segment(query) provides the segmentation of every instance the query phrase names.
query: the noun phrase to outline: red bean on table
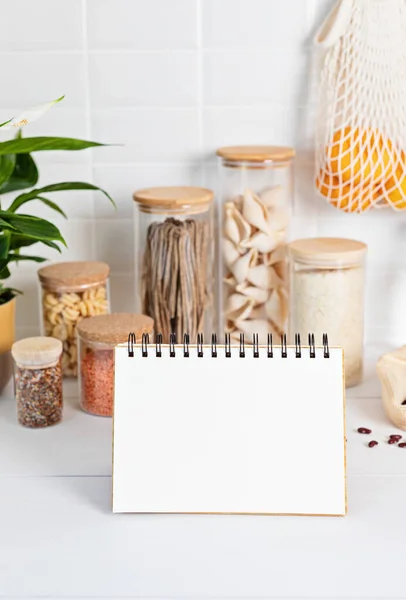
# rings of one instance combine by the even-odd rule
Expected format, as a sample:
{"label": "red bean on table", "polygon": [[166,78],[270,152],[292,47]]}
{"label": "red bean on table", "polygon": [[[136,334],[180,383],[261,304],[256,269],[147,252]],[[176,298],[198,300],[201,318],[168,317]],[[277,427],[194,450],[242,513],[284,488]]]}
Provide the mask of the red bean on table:
{"label": "red bean on table", "polygon": [[372,441],[370,441],[368,445],[368,447],[372,448],[373,447],[379,444],[378,443],[378,442],[374,440]]}
{"label": "red bean on table", "polygon": [[395,438],[391,438],[388,440],[388,444],[392,445],[393,444],[397,443],[398,440],[394,439]]}
{"label": "red bean on table", "polygon": [[397,434],[393,434],[389,436],[391,440],[392,439],[396,441],[400,441],[398,440],[402,439],[402,435]]}
{"label": "red bean on table", "polygon": [[406,448],[406,444],[404,441],[403,443],[399,443],[398,446],[398,447],[402,448]]}
{"label": "red bean on table", "polygon": [[366,427],[361,427],[357,429],[358,433],[365,434],[370,434],[372,432],[371,429],[365,428]]}

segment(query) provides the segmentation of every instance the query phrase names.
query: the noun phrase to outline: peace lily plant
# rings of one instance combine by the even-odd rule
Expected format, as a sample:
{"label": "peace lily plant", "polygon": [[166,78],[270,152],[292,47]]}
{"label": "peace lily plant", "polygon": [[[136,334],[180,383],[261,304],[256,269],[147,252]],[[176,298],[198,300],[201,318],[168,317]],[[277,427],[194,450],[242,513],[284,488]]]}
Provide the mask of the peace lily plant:
{"label": "peace lily plant", "polygon": [[[61,245],[66,246],[66,242],[58,228],[48,220],[24,213],[24,205],[33,200],[40,201],[51,209],[66,217],[65,213],[53,200],[49,199],[48,194],[68,190],[100,190],[114,205],[114,202],[107,192],[96,186],[85,182],[60,182],[35,189],[39,176],[38,169],[30,153],[44,151],[76,151],[104,145],[99,143],[72,138],[56,137],[22,137],[21,128],[40,117],[55,104],[63,100],[63,96],[56,100],[28,110],[18,116],[0,124],[0,131],[17,130],[17,135],[11,140],[0,142],[0,307],[8,302],[21,292],[11,287],[7,287],[4,282],[11,276],[10,268],[13,263],[24,261],[42,262],[47,259],[37,255],[25,254],[23,249],[39,243],[61,252]],[[8,202],[4,195],[14,193],[14,197]]]}

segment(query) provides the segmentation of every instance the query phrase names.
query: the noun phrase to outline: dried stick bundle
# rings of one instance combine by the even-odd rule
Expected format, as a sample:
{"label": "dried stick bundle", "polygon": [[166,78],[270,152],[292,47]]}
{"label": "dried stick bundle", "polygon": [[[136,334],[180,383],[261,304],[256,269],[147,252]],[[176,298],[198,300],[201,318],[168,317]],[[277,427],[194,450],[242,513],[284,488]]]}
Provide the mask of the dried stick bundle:
{"label": "dried stick bundle", "polygon": [[154,223],[149,226],[143,264],[142,281],[142,293],[143,313],[154,319],[156,333],[162,333],[164,343],[168,343],[170,334],[174,333],[178,341],[182,341],[184,333],[189,333],[191,340],[196,341],[197,333],[202,332],[204,313],[208,301],[206,284],[207,272],[208,229],[207,223],[191,220],[181,221],[169,218],[162,223]]}

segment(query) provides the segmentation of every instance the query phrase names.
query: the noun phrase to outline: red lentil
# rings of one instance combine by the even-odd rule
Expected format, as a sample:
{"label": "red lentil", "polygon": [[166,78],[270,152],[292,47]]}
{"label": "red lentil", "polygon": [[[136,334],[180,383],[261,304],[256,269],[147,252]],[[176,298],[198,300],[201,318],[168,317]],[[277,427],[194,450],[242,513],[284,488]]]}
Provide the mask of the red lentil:
{"label": "red lentil", "polygon": [[112,416],[113,404],[114,382],[114,349],[106,349],[94,350],[87,348],[81,360],[81,398],[82,408],[89,413],[102,416]]}

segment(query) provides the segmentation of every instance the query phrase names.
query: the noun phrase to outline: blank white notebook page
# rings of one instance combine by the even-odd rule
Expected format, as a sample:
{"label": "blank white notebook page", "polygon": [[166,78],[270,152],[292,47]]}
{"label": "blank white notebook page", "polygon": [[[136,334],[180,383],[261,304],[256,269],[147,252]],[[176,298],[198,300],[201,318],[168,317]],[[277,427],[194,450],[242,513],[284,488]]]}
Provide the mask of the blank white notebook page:
{"label": "blank white notebook page", "polygon": [[295,358],[295,348],[288,347],[288,358],[282,358],[280,347],[274,348],[273,358],[268,358],[265,348],[259,347],[259,358],[252,357],[252,347],[246,347],[246,358],[239,358],[239,348],[231,347],[232,357],[226,359],[224,347],[217,346],[218,358],[212,358],[210,347],[204,347],[204,358],[198,358],[195,345],[190,347],[190,358],[183,357],[183,347],[176,347],[176,358],[170,358],[168,347],[162,346],[162,358],[157,358],[155,344],[148,347],[148,357],[142,357],[140,346],[134,346],[135,357],[129,358],[127,346],[117,346],[115,353],[114,449],[113,456],[113,512],[180,513],[243,513],[266,514],[344,515],[346,508],[343,355],[341,349],[330,349],[330,358],[324,358],[322,348],[316,348],[316,358],[310,358],[309,348],[302,348],[302,358]]}

